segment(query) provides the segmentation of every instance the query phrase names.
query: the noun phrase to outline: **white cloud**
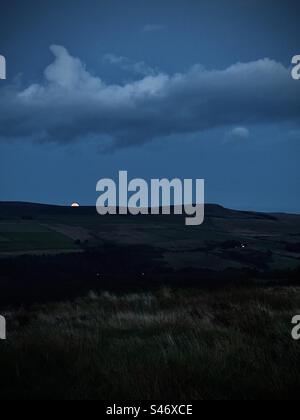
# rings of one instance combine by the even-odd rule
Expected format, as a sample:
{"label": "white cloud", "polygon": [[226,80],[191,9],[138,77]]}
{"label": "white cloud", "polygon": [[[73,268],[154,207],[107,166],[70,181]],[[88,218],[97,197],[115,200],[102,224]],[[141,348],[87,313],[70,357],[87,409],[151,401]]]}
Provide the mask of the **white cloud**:
{"label": "white cloud", "polygon": [[229,135],[231,138],[244,140],[249,138],[250,136],[250,132],[248,128],[244,127],[235,127],[230,131]]}
{"label": "white cloud", "polygon": [[20,88],[19,84],[7,88],[3,87],[0,92],[0,138],[4,140],[15,139],[60,142],[84,141],[89,138],[98,138],[99,142],[106,145],[109,138],[111,146],[115,148],[141,144],[158,137],[162,138],[174,134],[184,137],[187,133],[196,133],[216,127],[236,127],[232,133],[243,138],[248,136],[246,126],[253,123],[286,122],[294,122],[298,127],[300,111],[300,84],[295,84],[290,75],[290,71],[280,63],[267,59],[243,64],[239,63],[223,70],[207,70],[197,65],[187,72],[170,75],[162,73],[146,75],[135,81],[123,84],[107,84],[98,76],[92,75],[81,60],[70,55],[64,47],[52,45],[51,50],[54,55],[54,61],[45,69],[43,82]]}
{"label": "white cloud", "polygon": [[49,48],[55,57],[55,61],[47,67],[44,73],[46,80],[54,85],[57,85],[67,89],[81,88],[81,90],[89,91],[103,87],[100,79],[92,76],[85,68],[82,62],[77,58],[72,57],[65,48],[61,46],[54,45]]}

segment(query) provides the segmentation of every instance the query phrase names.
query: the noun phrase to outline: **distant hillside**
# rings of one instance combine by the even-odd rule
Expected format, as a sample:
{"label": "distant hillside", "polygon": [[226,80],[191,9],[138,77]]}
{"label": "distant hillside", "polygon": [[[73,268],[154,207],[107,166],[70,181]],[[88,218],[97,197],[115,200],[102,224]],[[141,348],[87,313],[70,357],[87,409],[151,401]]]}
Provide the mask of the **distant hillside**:
{"label": "distant hillside", "polygon": [[[88,249],[106,249],[108,244],[118,247],[127,247],[150,248],[161,255],[160,264],[173,270],[190,269],[210,269],[221,271],[228,269],[257,269],[261,270],[294,269],[300,265],[300,215],[278,214],[271,214],[231,210],[218,205],[210,204],[205,205],[205,220],[202,226],[187,227],[181,215],[153,215],[125,216],[116,215],[98,216],[95,207],[84,207],[76,208],[27,203],[13,203],[1,202],[0,207],[0,256],[30,254],[43,255],[82,252]],[[136,265],[140,257],[136,254]]]}
{"label": "distant hillside", "polygon": [[96,212],[95,207],[82,207],[73,210],[71,207],[52,205],[31,203],[21,202],[0,202],[0,217],[18,217],[29,216],[36,217],[41,215],[50,214],[70,214],[74,213],[74,210],[78,213],[83,214],[91,214]]}
{"label": "distant hillside", "polygon": [[61,298],[69,298],[89,290],[127,290],[131,288],[145,289],[160,285],[200,286],[235,281],[239,282],[264,278],[286,282],[290,279],[298,278],[300,263],[300,215],[270,214],[230,210],[217,205],[209,204],[205,206],[205,221],[201,226],[187,227],[182,216],[169,215],[143,216],[98,215],[94,206],[76,208],[23,203],[0,203],[0,305],[13,302],[31,302]]}
{"label": "distant hillside", "polygon": [[[96,213],[96,206],[83,206],[74,209],[69,206],[64,206],[43,204],[23,202],[0,202],[0,217],[16,217],[31,216],[33,217],[48,214],[56,215],[68,214],[73,215],[74,213],[82,215],[92,215]],[[279,215],[274,213],[272,214],[257,212],[243,211],[228,209],[220,205],[214,204],[205,204],[205,213],[207,217],[236,218],[240,219],[251,218],[275,220]]]}

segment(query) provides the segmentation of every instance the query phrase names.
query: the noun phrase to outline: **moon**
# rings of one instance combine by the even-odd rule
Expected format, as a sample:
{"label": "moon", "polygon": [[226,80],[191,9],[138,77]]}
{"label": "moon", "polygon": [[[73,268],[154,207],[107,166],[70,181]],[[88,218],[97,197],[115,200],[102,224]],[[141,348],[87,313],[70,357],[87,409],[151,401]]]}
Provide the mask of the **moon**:
{"label": "moon", "polygon": [[72,208],[76,208],[80,207],[79,203],[75,202],[74,203],[73,202],[71,206]]}

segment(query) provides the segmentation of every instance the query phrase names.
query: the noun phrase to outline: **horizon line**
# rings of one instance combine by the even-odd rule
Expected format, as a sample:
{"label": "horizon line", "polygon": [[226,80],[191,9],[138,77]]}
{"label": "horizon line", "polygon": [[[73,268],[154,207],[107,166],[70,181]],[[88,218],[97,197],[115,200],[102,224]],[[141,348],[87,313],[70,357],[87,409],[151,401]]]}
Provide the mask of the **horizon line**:
{"label": "horizon line", "polygon": [[[244,212],[256,213],[267,214],[281,214],[300,215],[300,210],[284,210],[280,211],[274,210],[276,211],[268,210],[270,211],[236,208],[228,207],[224,205],[211,202],[212,203],[204,203],[204,206],[213,206],[221,208],[225,210],[231,211]],[[65,208],[71,208],[72,203],[68,204],[57,204],[38,202],[11,200],[13,201],[0,200],[0,205],[6,204],[7,205],[11,204],[20,205],[30,205],[50,207]],[[78,201],[79,205],[79,209],[81,208],[85,209],[92,208],[96,209],[96,205],[86,204],[80,204]],[[170,205],[171,208],[184,206],[184,204],[180,204],[178,205]],[[124,206],[116,206],[116,209],[127,208]],[[158,209],[156,207],[150,207],[146,208],[149,210]],[[195,202],[194,204],[186,204],[186,206],[196,206]],[[158,208],[161,209],[168,206],[159,206]],[[203,205],[202,203],[197,205]],[[144,207],[140,209],[145,209]],[[73,208],[73,210],[77,210]]]}

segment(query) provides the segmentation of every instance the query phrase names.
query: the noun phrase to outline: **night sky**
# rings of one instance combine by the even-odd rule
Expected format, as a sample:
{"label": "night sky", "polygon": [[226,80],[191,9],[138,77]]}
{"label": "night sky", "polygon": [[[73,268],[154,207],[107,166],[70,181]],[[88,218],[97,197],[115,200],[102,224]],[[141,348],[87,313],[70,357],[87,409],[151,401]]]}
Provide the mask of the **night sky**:
{"label": "night sky", "polygon": [[204,178],[206,182],[206,201],[239,209],[300,212],[300,178],[299,174],[300,138],[300,81],[291,80],[291,58],[300,52],[300,5],[298,0],[108,0],[22,1],[13,0],[0,5],[0,53],[7,59],[7,81],[0,81],[0,201],[27,201],[58,204],[69,204],[74,201],[94,205],[97,199],[96,184],[100,178],[116,178],[119,170],[128,170],[130,178]]}

